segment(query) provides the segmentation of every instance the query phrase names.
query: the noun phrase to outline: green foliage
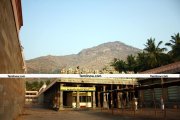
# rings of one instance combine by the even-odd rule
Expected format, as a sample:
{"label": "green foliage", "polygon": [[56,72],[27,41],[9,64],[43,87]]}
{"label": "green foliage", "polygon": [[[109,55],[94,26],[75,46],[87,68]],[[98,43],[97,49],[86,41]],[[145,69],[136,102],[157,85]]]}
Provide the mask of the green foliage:
{"label": "green foliage", "polygon": [[180,37],[179,33],[178,33],[173,36],[170,37],[173,38],[169,41],[171,42],[164,44],[171,47],[171,49],[168,53],[168,54],[164,52],[168,49],[164,48],[160,48],[160,45],[164,42],[160,41],[156,46],[155,41],[155,39],[153,38],[147,39],[147,41],[145,45],[144,51],[138,54],[136,57],[131,55],[128,56],[126,61],[120,60],[116,58],[115,57],[113,61],[111,64],[115,69],[116,70],[120,72],[124,71],[125,72],[130,71],[139,72],[154,68],[162,66],[170,63],[174,61],[179,61],[180,59]]}
{"label": "green foliage", "polygon": [[115,69],[116,70],[120,72],[126,72],[127,70],[127,64],[122,60],[121,60],[115,58],[113,63],[110,65],[113,66]]}
{"label": "green foliage", "polygon": [[135,66],[137,66],[137,62],[135,58],[136,57],[132,55],[128,55],[130,56],[127,56],[127,67],[128,71],[132,71],[136,72],[137,71],[137,67]]}
{"label": "green foliage", "polygon": [[33,82],[31,87],[33,87],[31,89],[36,91],[39,90],[39,83],[40,82],[36,81],[34,82]]}
{"label": "green foliage", "polygon": [[45,83],[42,81],[40,81],[38,86],[40,87],[38,88],[43,87],[41,86]]}
{"label": "green foliage", "polygon": [[157,46],[156,47],[155,40],[155,39],[150,38],[149,40],[148,38],[146,45],[145,43],[145,48],[144,48],[147,59],[147,68],[149,69],[161,66],[162,65],[164,65],[164,59],[163,59],[165,55],[164,52],[165,51],[168,49],[164,48],[160,48],[160,46],[162,43],[162,41],[159,42]]}
{"label": "green foliage", "polygon": [[50,80],[44,81],[40,80],[42,81],[36,81],[30,82],[26,81],[26,90],[34,91],[38,91],[42,86],[44,83],[45,81],[46,85],[49,85],[50,84]]}
{"label": "green foliage", "polygon": [[169,54],[173,59],[173,61],[179,61],[180,59],[180,36],[178,32],[177,35],[176,33],[173,37],[172,35],[171,38],[170,42],[165,44],[166,45],[170,47],[171,47],[171,51],[170,49]]}
{"label": "green foliage", "polygon": [[31,82],[30,84],[27,80],[26,82],[26,90],[31,90]]}
{"label": "green foliage", "polygon": [[148,59],[147,54],[143,51],[142,53],[138,53],[138,55],[136,59],[137,66],[136,67],[137,72],[143,71],[148,69],[148,67],[147,63]]}
{"label": "green foliage", "polygon": [[50,84],[50,80],[47,80],[46,83],[46,85],[49,85]]}

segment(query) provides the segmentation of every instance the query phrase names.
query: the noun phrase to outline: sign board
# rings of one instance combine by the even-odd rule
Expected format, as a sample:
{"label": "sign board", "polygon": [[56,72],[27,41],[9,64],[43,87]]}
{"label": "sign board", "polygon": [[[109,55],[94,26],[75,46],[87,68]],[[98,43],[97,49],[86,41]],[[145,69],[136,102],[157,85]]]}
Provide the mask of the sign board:
{"label": "sign board", "polygon": [[180,78],[180,74],[0,74],[0,78]]}
{"label": "sign board", "polygon": [[95,91],[97,89],[94,87],[71,87],[63,86],[59,89],[62,91]]}

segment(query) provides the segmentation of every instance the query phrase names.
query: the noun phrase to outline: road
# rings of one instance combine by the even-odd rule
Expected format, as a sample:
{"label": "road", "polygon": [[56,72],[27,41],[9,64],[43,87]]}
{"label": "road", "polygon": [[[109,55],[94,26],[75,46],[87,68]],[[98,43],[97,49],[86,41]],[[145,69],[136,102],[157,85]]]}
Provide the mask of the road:
{"label": "road", "polygon": [[166,113],[166,117],[164,117],[164,112],[160,111],[162,110],[157,110],[156,113],[156,117],[154,109],[147,109],[139,110],[134,113],[134,111],[130,110],[123,110],[125,111],[119,110],[114,110],[113,115],[111,110],[104,110],[98,109],[94,110],[92,109],[76,110],[68,109],[61,111],[56,111],[42,108],[32,107],[27,107],[29,108],[25,108],[25,110],[23,114],[17,119],[20,120],[133,120],[145,120],[143,119],[150,120],[164,120],[162,119],[166,118],[166,120],[179,120],[180,118],[180,110],[167,110]]}

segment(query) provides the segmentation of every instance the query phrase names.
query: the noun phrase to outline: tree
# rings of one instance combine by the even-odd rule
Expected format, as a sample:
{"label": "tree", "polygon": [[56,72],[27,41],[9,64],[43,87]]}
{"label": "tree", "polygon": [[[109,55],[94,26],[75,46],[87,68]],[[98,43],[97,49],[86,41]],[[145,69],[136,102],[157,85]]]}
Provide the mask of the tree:
{"label": "tree", "polygon": [[30,88],[34,91],[38,91],[39,89],[39,82],[37,81],[35,81],[31,83],[31,87],[33,88]]}
{"label": "tree", "polygon": [[48,80],[46,81],[46,85],[48,85],[52,82],[49,80]]}
{"label": "tree", "polygon": [[38,87],[39,85],[39,89],[43,86],[44,82],[42,81],[40,81]]}
{"label": "tree", "polygon": [[169,51],[169,53],[172,57],[174,61],[179,61],[180,59],[180,36],[178,32],[177,35],[176,33],[173,37],[172,35],[171,38],[170,42],[165,44],[167,46],[171,47],[171,51]]}
{"label": "tree", "polygon": [[116,70],[121,73],[122,72],[127,72],[127,65],[125,61],[114,58],[114,60],[111,64],[111,66],[113,66],[115,70]]}
{"label": "tree", "polygon": [[26,90],[31,90],[31,85],[27,80],[26,83]]}
{"label": "tree", "polygon": [[136,65],[137,67],[135,56],[134,57],[131,53],[131,55],[128,55],[127,58],[127,67],[128,71],[132,71],[137,72],[136,69]]}
{"label": "tree", "polygon": [[39,83],[38,81],[30,82],[26,81],[26,90],[38,91],[39,89],[40,88]]}
{"label": "tree", "polygon": [[160,41],[157,45],[156,47],[155,41],[156,40],[151,38],[149,39],[148,39],[146,44],[145,45],[146,49],[145,47],[144,50],[147,55],[147,58],[148,62],[147,60],[148,69],[149,69],[153,68],[158,67],[165,64],[164,62],[165,62],[163,59],[165,55],[165,54],[164,52],[168,49],[164,48],[160,48],[160,46],[162,43],[162,41]]}
{"label": "tree", "polygon": [[140,53],[138,53],[136,60],[136,65],[137,63],[136,67],[136,71],[140,72],[148,69],[148,67],[147,63],[148,59],[147,55],[144,51]]}
{"label": "tree", "polygon": [[[111,64],[115,69],[116,70],[120,72],[125,71],[123,72],[130,71],[139,72],[143,71],[164,65],[168,64],[172,62],[171,57],[170,55],[165,53],[165,51],[168,49],[164,48],[160,48],[160,45],[164,42],[160,41],[156,46],[155,41],[155,39],[153,38],[149,38],[151,39],[147,39],[147,41],[145,45],[145,47],[142,52],[138,53],[137,57],[133,56],[134,55],[129,55],[126,62],[122,60],[120,60],[116,58],[114,58],[113,62]],[[178,44],[176,48],[174,54],[175,52],[177,56],[180,55],[179,50],[180,52],[180,46],[179,48],[180,41],[179,43],[180,37],[178,32],[178,35],[172,36],[171,36],[174,40],[178,41]],[[173,49],[173,44],[169,43],[167,43],[167,45],[172,46]]]}

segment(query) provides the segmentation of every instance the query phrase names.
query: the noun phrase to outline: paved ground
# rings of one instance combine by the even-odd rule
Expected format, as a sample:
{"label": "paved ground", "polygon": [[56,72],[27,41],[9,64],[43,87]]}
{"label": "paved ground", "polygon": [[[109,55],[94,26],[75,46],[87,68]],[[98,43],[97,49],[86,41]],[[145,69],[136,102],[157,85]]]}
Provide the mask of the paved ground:
{"label": "paved ground", "polygon": [[[30,107],[26,107],[24,112],[25,113],[21,115],[18,120],[133,120],[131,119],[136,120],[163,120],[164,118],[164,112],[157,110],[156,115],[155,117],[155,113],[154,109],[147,109],[139,110],[134,113],[134,111],[130,110],[123,110],[125,111],[119,110],[114,110],[112,116],[112,111],[110,110],[103,110],[99,109],[93,110],[91,109],[87,110],[87,109],[76,111],[78,110],[69,110],[69,109],[62,111],[55,111],[41,108],[33,107],[35,108]],[[168,109],[166,112],[166,120],[179,120],[180,118],[180,110],[176,110]]]}

